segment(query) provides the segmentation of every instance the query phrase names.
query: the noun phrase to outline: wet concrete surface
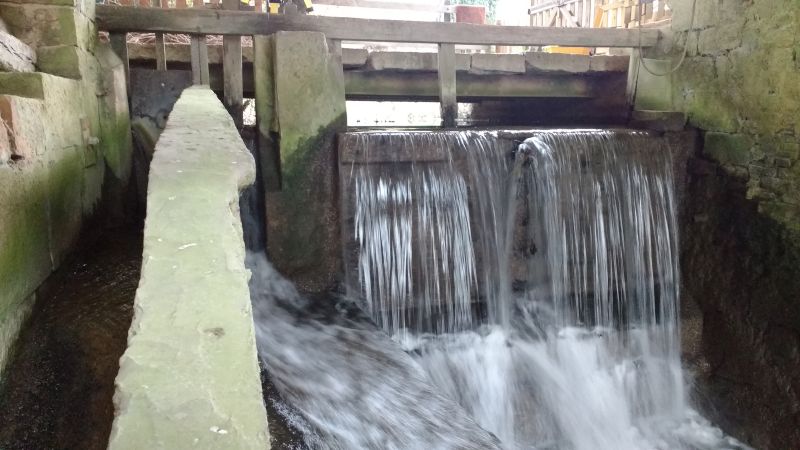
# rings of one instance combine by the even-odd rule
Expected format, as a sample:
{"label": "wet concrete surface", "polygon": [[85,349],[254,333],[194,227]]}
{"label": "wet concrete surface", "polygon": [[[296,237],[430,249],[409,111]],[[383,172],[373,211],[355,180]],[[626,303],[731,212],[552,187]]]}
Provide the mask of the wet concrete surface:
{"label": "wet concrete surface", "polygon": [[73,255],[40,288],[34,308],[16,343],[11,360],[3,373],[0,388],[0,450],[79,449],[83,450],[106,449],[114,415],[113,394],[119,359],[126,347],[127,333],[132,319],[133,301],[139,279],[142,250],[142,233],[135,229],[114,229],[83,238]]}

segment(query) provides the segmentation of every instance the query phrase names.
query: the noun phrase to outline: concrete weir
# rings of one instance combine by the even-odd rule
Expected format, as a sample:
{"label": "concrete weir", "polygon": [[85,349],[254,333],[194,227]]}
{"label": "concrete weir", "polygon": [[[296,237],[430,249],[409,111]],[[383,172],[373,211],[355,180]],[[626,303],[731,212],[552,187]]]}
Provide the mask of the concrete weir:
{"label": "concrete weir", "polygon": [[255,165],[225,108],[206,86],[186,89],[172,111],[169,121],[157,145],[150,171],[145,228],[142,275],[135,299],[135,314],[128,338],[128,347],[121,359],[114,398],[116,413],[108,449],[269,449],[266,412],[263,404],[248,285],[249,272],[244,267],[245,252],[238,206],[239,191],[254,180]]}

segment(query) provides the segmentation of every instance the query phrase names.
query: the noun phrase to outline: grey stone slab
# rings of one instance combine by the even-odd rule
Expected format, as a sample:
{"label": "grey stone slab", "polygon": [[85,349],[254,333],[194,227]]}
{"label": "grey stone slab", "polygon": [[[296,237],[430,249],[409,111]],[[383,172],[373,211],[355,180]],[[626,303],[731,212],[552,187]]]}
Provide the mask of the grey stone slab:
{"label": "grey stone slab", "polygon": [[559,54],[539,52],[530,52],[525,54],[525,60],[528,70],[536,72],[577,73],[584,73],[590,71],[590,56],[578,55]]}
{"label": "grey stone slab", "polygon": [[129,334],[128,347],[121,359],[114,398],[116,414],[108,449],[268,449],[267,419],[262,396],[248,283],[249,273],[244,265],[245,251],[238,205],[239,191],[255,179],[255,166],[230,117],[214,93],[206,87],[187,88],[173,110],[166,128],[159,139],[150,170],[142,274],[134,305],[136,311]]}
{"label": "grey stone slab", "polygon": [[364,49],[346,48],[342,48],[342,63],[345,68],[357,68],[365,66],[367,62],[369,55],[368,50]]}
{"label": "grey stone slab", "polygon": [[0,29],[0,71],[13,72],[32,72],[35,70],[36,54],[30,47],[15,37]]}
{"label": "grey stone slab", "polygon": [[501,54],[473,54],[471,58],[471,65],[470,72],[475,73],[497,72],[500,73],[525,73],[526,69],[526,60],[523,55]]}

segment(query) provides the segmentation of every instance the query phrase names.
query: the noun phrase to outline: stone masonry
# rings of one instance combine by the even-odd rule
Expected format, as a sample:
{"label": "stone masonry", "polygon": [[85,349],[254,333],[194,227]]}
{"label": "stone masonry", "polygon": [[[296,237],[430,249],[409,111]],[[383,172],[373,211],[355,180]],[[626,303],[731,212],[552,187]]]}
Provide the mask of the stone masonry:
{"label": "stone masonry", "polygon": [[728,432],[760,449],[800,448],[800,227],[800,33],[800,3],[792,0],[696,0],[696,12],[692,18],[692,0],[670,0],[673,11],[672,31],[675,42],[671,67],[676,64],[684,47],[688,45],[686,61],[671,77],[671,98],[663,108],[686,112],[689,124],[701,130],[703,149],[689,163],[686,210],[682,231],[683,304],[690,310],[696,306],[699,312],[690,323],[702,322],[700,354],[687,358],[696,378],[699,408]]}
{"label": "stone masonry", "polygon": [[94,24],[95,0],[0,0],[0,19],[5,25],[6,30],[37,53],[37,72],[0,71],[0,222],[0,369],[42,282],[61,262],[73,245],[84,222],[98,206],[103,195],[117,208],[122,198],[111,199],[107,192],[120,194],[129,177],[131,162],[131,139],[123,68],[120,60],[105,46],[98,45]]}

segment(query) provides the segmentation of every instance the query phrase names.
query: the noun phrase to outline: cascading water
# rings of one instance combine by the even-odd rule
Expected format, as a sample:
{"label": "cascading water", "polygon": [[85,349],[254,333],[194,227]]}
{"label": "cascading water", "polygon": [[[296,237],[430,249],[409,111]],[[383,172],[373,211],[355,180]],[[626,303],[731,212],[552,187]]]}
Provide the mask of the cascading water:
{"label": "cascading water", "polygon": [[[391,167],[361,167],[352,172],[357,191],[354,233],[360,249],[357,262],[360,287],[368,311],[424,367],[431,381],[509,448],[618,449],[728,448],[740,446],[688,408],[680,362],[678,311],[677,217],[669,152],[660,141],[644,133],[591,131],[535,132],[519,146],[514,159],[493,132],[440,133],[420,139],[421,133],[390,133],[404,153],[419,155],[415,146],[440,146],[451,151],[443,166],[453,185],[434,201],[425,189],[415,188],[429,163],[398,173]],[[471,277],[440,278],[441,261],[420,272],[408,266],[385,265],[374,261],[414,261],[434,244],[472,256],[462,261],[474,261],[479,285],[473,290]],[[431,301],[445,311],[464,310],[464,302],[481,301],[488,314],[473,319],[469,327],[408,330],[404,321],[387,322],[385,318],[414,314],[417,324],[429,319]],[[443,226],[436,221],[398,220],[397,209],[427,217],[465,209],[461,173],[469,180],[471,219],[462,214],[448,216],[447,229],[474,231],[448,234],[445,242],[430,238]],[[376,142],[387,142],[386,136],[370,133],[358,140],[365,155]],[[374,185],[403,186],[404,196],[390,197]],[[419,292],[477,293],[468,299],[443,294],[433,299]],[[374,230],[406,230],[403,240],[386,238],[394,234]],[[401,293],[389,303],[374,292],[390,292]],[[449,256],[440,253],[445,265],[453,263]],[[522,272],[524,281],[511,279]],[[391,282],[403,281],[402,290]]]}
{"label": "cascading water", "polygon": [[676,210],[669,152],[659,140],[644,133],[600,131],[533,131],[517,142],[493,132],[407,132],[354,134],[355,152],[369,162],[371,154],[384,152],[378,162],[343,165],[345,226],[349,239],[344,256],[351,297],[385,333],[340,299],[306,300],[261,257],[249,257],[255,275],[251,284],[260,354],[271,380],[287,404],[285,414],[297,422],[310,448],[383,448],[630,449],[703,449],[746,448],[708,423],[687,405],[685,384],[680,365]]}

